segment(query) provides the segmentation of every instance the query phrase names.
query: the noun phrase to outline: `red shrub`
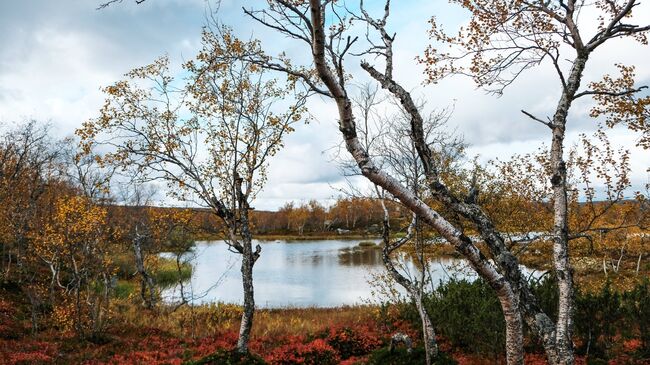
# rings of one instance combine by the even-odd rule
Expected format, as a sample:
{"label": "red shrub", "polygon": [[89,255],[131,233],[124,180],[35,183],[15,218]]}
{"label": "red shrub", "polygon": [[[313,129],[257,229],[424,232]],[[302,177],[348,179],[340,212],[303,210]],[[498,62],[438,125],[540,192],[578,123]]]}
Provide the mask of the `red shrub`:
{"label": "red shrub", "polygon": [[338,364],[340,359],[335,349],[330,346],[324,339],[317,339],[305,344],[298,342],[292,342],[277,348],[264,359],[271,364],[276,365],[290,365],[294,364],[313,365],[331,365]]}
{"label": "red shrub", "polygon": [[368,327],[358,327],[354,329],[347,327],[335,327],[327,330],[325,339],[330,346],[336,350],[342,359],[347,359],[353,356],[362,356],[381,346],[382,342],[377,334]]}

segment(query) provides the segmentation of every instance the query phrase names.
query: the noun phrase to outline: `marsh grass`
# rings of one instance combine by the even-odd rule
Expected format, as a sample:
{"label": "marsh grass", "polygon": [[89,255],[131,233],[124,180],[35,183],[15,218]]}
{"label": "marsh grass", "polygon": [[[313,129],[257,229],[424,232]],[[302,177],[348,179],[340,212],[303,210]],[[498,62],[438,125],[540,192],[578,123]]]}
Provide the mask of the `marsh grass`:
{"label": "marsh grass", "polygon": [[180,272],[178,268],[175,260],[170,258],[159,257],[155,268],[152,273],[155,281],[158,286],[163,289],[171,287],[179,283],[179,281],[187,281],[191,278],[192,272],[192,264],[185,262],[181,263]]}

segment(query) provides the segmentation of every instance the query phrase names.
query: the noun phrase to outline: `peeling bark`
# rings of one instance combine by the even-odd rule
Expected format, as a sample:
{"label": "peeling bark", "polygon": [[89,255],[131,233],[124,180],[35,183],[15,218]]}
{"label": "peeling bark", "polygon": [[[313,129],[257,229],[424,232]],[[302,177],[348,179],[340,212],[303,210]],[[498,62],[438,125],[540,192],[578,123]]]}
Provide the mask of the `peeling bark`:
{"label": "peeling bark", "polygon": [[569,260],[569,233],[568,220],[567,173],[563,153],[567,116],[572,102],[580,85],[582,75],[586,65],[587,55],[579,54],[574,62],[554,115],[552,125],[552,140],[550,157],[552,172],[551,181],[553,192],[554,223],[553,230],[553,262],[559,290],[558,315],[555,340],[557,344],[557,364],[570,364],[574,363],[572,336],[572,327],[573,297],[574,293],[573,284],[573,275]]}

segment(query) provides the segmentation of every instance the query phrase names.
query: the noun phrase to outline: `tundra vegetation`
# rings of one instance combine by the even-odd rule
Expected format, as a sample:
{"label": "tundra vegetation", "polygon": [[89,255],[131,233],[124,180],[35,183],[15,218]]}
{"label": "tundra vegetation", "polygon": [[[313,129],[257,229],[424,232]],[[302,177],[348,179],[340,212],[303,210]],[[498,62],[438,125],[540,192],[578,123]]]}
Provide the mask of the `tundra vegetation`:
{"label": "tundra vegetation", "polygon": [[[464,142],[444,126],[454,109],[422,99],[396,78],[394,44],[400,40],[390,27],[391,3],[387,0],[376,15],[364,5],[325,0],[274,0],[256,7],[244,6],[244,14],[311,56],[302,65],[285,54],[269,55],[260,40],[244,40],[214,15],[203,30],[201,51],[182,65],[172,65],[165,56],[132,71],[103,90],[107,99],[95,118],[82,123],[73,139],[53,140],[49,126],[32,120],[3,131],[0,148],[0,359],[10,364],[31,363],[359,364],[534,363],[569,364],[612,360],[619,363],[647,363],[650,353],[650,268],[646,243],[650,237],[648,191],[632,191],[630,152],[609,142],[609,129],[624,127],[636,135],[639,148],[650,149],[648,119],[650,99],[634,78],[634,65],[615,64],[620,75],[603,75],[599,81],[585,79],[592,53],[624,38],[633,38],[646,48],[649,26],[634,18],[635,1],[451,1],[469,12],[469,23],[453,34],[443,30],[432,13],[429,35],[431,44],[417,60],[426,69],[421,81],[433,88],[444,78],[467,77],[493,94],[502,94],[527,71],[548,63],[557,76],[557,106],[548,118],[523,110],[521,115],[547,131],[549,143],[536,152],[481,164],[466,155]],[[341,236],[378,238],[387,275],[375,278],[377,288],[404,287],[407,297],[382,297],[372,305],[322,309],[256,309],[252,273],[264,245],[253,246],[253,238]],[[266,184],[269,161],[281,150],[286,135],[312,118],[306,107],[317,96],[335,107],[342,143],[337,157],[345,174],[365,177],[371,189],[352,187],[328,208],[317,202],[288,202],[276,212],[255,211],[253,201]],[[225,304],[195,305],[192,289],[184,286],[193,268],[184,258],[197,238],[224,239],[229,249],[241,255],[243,306]],[[428,273],[429,260],[442,254],[464,258],[480,278],[473,282],[455,279],[436,287]],[[575,101],[592,98],[590,116],[598,128],[569,147],[566,140]],[[151,182],[163,183],[168,198],[181,203],[176,207],[156,207]],[[160,290],[178,283],[182,297],[178,303],[163,302]],[[398,252],[413,258],[418,272],[404,272]],[[535,281],[522,273],[521,264],[547,271]],[[414,342],[414,349],[391,346],[396,335]],[[361,249],[377,249],[363,242]]]}

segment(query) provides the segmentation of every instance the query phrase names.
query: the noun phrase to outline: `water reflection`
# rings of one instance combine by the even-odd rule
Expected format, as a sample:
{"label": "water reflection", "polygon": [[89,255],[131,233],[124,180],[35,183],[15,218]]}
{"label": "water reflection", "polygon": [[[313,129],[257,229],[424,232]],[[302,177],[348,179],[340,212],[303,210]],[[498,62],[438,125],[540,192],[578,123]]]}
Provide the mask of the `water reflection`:
{"label": "water reflection", "polygon": [[[256,304],[260,307],[305,307],[309,306],[324,307],[358,304],[371,298],[372,288],[368,282],[371,276],[384,272],[380,249],[375,248],[359,247],[356,240],[319,240],[294,242],[278,241],[257,241],[262,247],[262,253],[254,268],[254,279]],[[240,267],[240,255],[228,251],[224,242],[213,241],[211,242],[197,242],[190,258],[193,265],[193,275],[186,287],[186,294],[193,296],[196,303],[213,302],[241,303],[243,295]],[[452,259],[438,259],[432,262],[431,275],[434,283],[447,280],[450,275],[471,278],[475,277],[462,260]],[[178,300],[178,288],[170,288],[162,293],[168,301]],[[408,271],[415,272],[416,268],[406,255],[402,259],[405,267]]]}
{"label": "water reflection", "polygon": [[382,252],[379,246],[373,247],[365,247],[353,246],[355,247],[341,249],[338,254],[339,264],[345,266],[368,266],[375,267],[382,264]]}

